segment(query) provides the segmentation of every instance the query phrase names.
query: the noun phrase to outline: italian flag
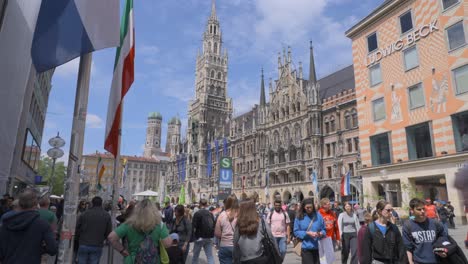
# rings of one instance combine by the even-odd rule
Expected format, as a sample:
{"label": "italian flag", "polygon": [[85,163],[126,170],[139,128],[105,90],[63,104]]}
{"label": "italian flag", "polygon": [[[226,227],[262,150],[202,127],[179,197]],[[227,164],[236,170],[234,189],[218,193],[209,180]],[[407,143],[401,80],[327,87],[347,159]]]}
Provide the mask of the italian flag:
{"label": "italian flag", "polygon": [[104,148],[115,156],[117,156],[119,140],[120,129],[122,117],[122,101],[134,80],[134,59],[135,55],[134,34],[133,4],[133,0],[127,0],[126,2],[125,11],[122,18],[122,22],[120,32],[120,45],[117,49],[114,67],[114,72],[110,94],[108,108],[106,127]]}
{"label": "italian flag", "polygon": [[106,168],[103,162],[101,157],[99,157],[97,166],[96,171],[97,177],[98,175],[98,180],[97,189],[101,190],[102,188],[101,181],[103,176],[106,169]]}

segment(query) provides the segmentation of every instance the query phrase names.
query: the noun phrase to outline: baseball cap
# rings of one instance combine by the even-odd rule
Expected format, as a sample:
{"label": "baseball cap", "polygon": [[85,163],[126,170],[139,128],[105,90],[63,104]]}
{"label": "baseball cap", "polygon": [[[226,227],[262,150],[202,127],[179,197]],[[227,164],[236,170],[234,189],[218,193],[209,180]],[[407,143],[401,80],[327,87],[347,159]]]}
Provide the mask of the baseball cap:
{"label": "baseball cap", "polygon": [[179,235],[176,233],[172,233],[171,235],[170,233],[170,237],[172,240],[176,240],[179,241]]}

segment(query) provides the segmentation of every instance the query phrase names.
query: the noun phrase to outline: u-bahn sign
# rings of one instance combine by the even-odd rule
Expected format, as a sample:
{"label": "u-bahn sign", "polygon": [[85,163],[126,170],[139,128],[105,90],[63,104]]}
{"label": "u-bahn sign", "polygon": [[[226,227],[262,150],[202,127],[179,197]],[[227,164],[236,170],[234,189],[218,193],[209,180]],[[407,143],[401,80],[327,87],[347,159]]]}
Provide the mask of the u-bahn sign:
{"label": "u-bahn sign", "polygon": [[218,200],[223,200],[227,198],[227,196],[231,194],[232,186],[233,175],[232,166],[232,159],[229,157],[221,157],[220,160],[219,177]]}

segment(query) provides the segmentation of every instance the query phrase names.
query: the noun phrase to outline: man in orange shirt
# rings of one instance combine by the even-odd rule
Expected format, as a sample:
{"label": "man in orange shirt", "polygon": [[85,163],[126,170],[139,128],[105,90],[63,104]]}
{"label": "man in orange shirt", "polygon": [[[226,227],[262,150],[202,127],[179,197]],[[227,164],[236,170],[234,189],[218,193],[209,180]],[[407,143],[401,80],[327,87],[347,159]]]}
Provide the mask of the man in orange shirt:
{"label": "man in orange shirt", "polygon": [[336,246],[340,247],[340,236],[337,221],[337,217],[335,213],[331,208],[330,201],[328,198],[323,198],[320,202],[321,207],[320,207],[319,211],[322,216],[323,217],[326,231],[326,235],[332,239],[333,243],[333,247],[336,248]]}
{"label": "man in orange shirt", "polygon": [[431,199],[427,198],[426,201],[426,205],[424,206],[425,212],[427,217],[431,219],[439,220],[439,215],[438,215],[436,206],[433,203],[432,205]]}

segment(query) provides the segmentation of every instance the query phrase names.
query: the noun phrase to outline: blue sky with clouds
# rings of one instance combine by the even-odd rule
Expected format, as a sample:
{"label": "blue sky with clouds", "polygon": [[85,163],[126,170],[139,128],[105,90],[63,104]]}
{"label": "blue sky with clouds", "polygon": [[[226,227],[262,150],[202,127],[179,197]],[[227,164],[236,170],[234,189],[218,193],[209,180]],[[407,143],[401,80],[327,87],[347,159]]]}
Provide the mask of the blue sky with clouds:
{"label": "blue sky with clouds", "polygon": [[[266,80],[277,77],[277,53],[291,45],[293,61],[297,66],[299,61],[303,61],[305,78],[308,78],[309,62],[309,41],[313,39],[317,74],[321,78],[352,63],[351,41],[344,36],[345,31],[384,1],[381,0],[216,0],[217,16],[220,21],[224,45],[229,54],[228,87],[228,95],[233,98],[235,115],[248,111],[251,107],[259,101],[260,71],[263,66]],[[194,95],[195,60],[197,52],[201,47],[202,37],[211,10],[211,0],[136,0],[134,4],[136,40],[135,81],[125,99],[123,120],[121,153],[127,155],[142,155],[145,140],[146,120],[149,112],[158,111],[163,115],[163,131],[162,146],[165,146],[165,137],[168,121],[174,116],[180,115],[184,130],[187,122],[187,110],[188,102]],[[103,150],[105,122],[115,54],[115,48],[94,52],[91,74],[90,93],[84,147],[85,154]],[[59,133],[69,143],[70,137],[78,67],[78,59],[57,68],[53,78],[42,146],[44,153],[48,148],[47,140]],[[64,150],[68,154],[68,143]]]}

